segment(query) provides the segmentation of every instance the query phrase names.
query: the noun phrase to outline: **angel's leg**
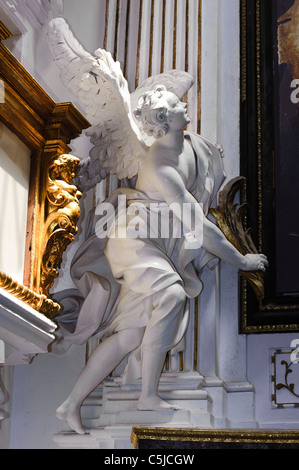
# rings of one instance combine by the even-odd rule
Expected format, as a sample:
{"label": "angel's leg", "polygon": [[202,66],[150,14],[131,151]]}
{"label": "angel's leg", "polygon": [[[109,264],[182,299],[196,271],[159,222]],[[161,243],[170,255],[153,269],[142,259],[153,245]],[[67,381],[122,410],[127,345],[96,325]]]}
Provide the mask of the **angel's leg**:
{"label": "angel's leg", "polygon": [[[164,401],[158,394],[158,387],[160,378],[167,352],[173,348],[177,343],[178,333],[186,300],[186,295],[183,287],[179,284],[174,284],[155,294],[155,308],[150,319],[145,331],[142,346],[142,390],[140,398],[137,405],[139,410],[155,410],[162,411],[179,408]],[[184,333],[182,330],[180,340]]]}
{"label": "angel's leg", "polygon": [[80,410],[81,405],[85,398],[112,372],[128,353],[137,348],[141,342],[143,333],[143,329],[137,329],[125,330],[118,332],[107,338],[99,344],[90,357],[85,367],[79,376],[70,394],[61,406],[57,409],[56,414],[59,419],[67,421],[70,427],[79,434],[84,434],[85,431],[81,423]]}

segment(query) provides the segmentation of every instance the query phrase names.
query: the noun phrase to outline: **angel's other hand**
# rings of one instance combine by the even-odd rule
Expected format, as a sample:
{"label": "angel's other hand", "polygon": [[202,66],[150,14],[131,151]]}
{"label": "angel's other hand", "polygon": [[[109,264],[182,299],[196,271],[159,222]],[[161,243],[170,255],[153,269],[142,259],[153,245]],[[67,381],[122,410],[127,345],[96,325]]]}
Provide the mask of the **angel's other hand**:
{"label": "angel's other hand", "polygon": [[247,254],[245,257],[245,267],[242,267],[242,270],[247,271],[266,271],[266,269],[269,265],[268,261],[266,256],[262,254]]}

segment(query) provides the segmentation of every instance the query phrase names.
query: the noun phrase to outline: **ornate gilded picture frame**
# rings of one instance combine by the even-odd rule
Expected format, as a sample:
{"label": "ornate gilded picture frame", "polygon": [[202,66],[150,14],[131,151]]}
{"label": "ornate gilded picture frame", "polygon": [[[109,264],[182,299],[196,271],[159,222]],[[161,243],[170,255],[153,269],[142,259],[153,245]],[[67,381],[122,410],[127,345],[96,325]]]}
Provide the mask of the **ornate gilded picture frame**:
{"label": "ornate gilded picture frame", "polygon": [[266,254],[269,260],[269,268],[264,276],[264,294],[258,298],[246,280],[241,280],[241,310],[240,333],[267,333],[299,331],[299,220],[298,216],[299,194],[299,99],[298,53],[299,0],[272,0],[268,2],[257,0],[241,0],[241,173],[246,179],[246,187],[243,193],[243,199],[248,203],[246,221],[247,227],[252,229],[251,236],[259,252]]}
{"label": "ornate gilded picture frame", "polygon": [[0,271],[0,287],[41,313],[53,319],[60,311],[60,306],[51,299],[50,290],[58,273],[64,252],[69,243],[72,242],[77,231],[76,225],[80,214],[79,200],[82,194],[70,183],[78,169],[79,159],[70,155],[69,143],[81,134],[82,130],[91,125],[71,103],[55,103],[52,99],[5,46],[3,41],[11,36],[10,31],[0,21],[0,79],[2,94],[0,105],[0,121],[31,150],[31,159],[27,221],[27,230],[23,284],[16,281],[7,273]]}
{"label": "ornate gilded picture frame", "polygon": [[157,450],[161,451],[162,449],[193,450],[240,449],[299,449],[299,431],[259,430],[224,430],[171,428],[143,427],[132,427],[131,441],[136,449],[143,450]]}

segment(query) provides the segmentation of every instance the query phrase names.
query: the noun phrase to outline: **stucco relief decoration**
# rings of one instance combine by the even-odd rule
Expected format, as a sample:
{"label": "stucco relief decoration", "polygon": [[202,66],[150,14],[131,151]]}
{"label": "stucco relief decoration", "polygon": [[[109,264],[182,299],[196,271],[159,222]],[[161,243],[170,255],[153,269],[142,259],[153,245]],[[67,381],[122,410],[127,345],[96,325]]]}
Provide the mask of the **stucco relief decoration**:
{"label": "stucco relief decoration", "polygon": [[185,130],[190,122],[183,99],[195,80],[187,73],[176,69],[151,77],[131,93],[120,66],[106,50],[99,49],[92,55],[81,46],[63,17],[50,21],[48,32],[49,44],[55,61],[61,71],[62,82],[84,103],[86,116],[91,125],[87,132],[93,146],[88,158],[81,160],[75,183],[82,192],[94,186],[109,174],[115,174],[123,183],[89,214],[85,239],[72,260],[71,275],[77,291],[55,293],[54,298],[64,306],[62,314],[57,317],[63,337],[76,344],[82,344],[92,337],[100,339],[99,345],[95,348],[69,396],[57,411],[57,417],[66,421],[75,432],[82,434],[87,433],[81,422],[80,409],[83,401],[116,367],[128,355],[128,362],[121,381],[126,384],[142,378],[141,393],[136,406],[138,410],[166,411],[179,409],[176,404],[166,402],[158,395],[158,386],[166,355],[171,350],[182,351],[189,318],[189,300],[198,296],[204,288],[199,276],[204,267],[214,269],[220,259],[245,272],[264,271],[268,265],[267,258],[262,254],[241,252],[208,217],[212,203],[225,179],[222,147],[200,136]]}
{"label": "stucco relief decoration", "polygon": [[298,383],[299,379],[298,344],[298,339],[296,339],[292,342],[292,346],[297,347],[294,349],[277,349],[272,352],[271,365],[273,369],[272,378],[272,406],[275,408],[292,407],[297,407],[299,404],[299,394]]}

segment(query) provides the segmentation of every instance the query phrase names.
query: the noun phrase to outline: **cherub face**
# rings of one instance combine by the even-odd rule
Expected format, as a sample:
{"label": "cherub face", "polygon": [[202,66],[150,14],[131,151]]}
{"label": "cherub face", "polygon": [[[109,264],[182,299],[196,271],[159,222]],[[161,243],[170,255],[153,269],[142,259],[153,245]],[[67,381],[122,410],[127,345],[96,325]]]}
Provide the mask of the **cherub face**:
{"label": "cherub face", "polygon": [[165,92],[163,98],[165,98],[167,104],[168,114],[168,120],[169,130],[183,130],[190,122],[187,112],[187,104],[179,100],[179,99],[174,93],[170,92]]}

